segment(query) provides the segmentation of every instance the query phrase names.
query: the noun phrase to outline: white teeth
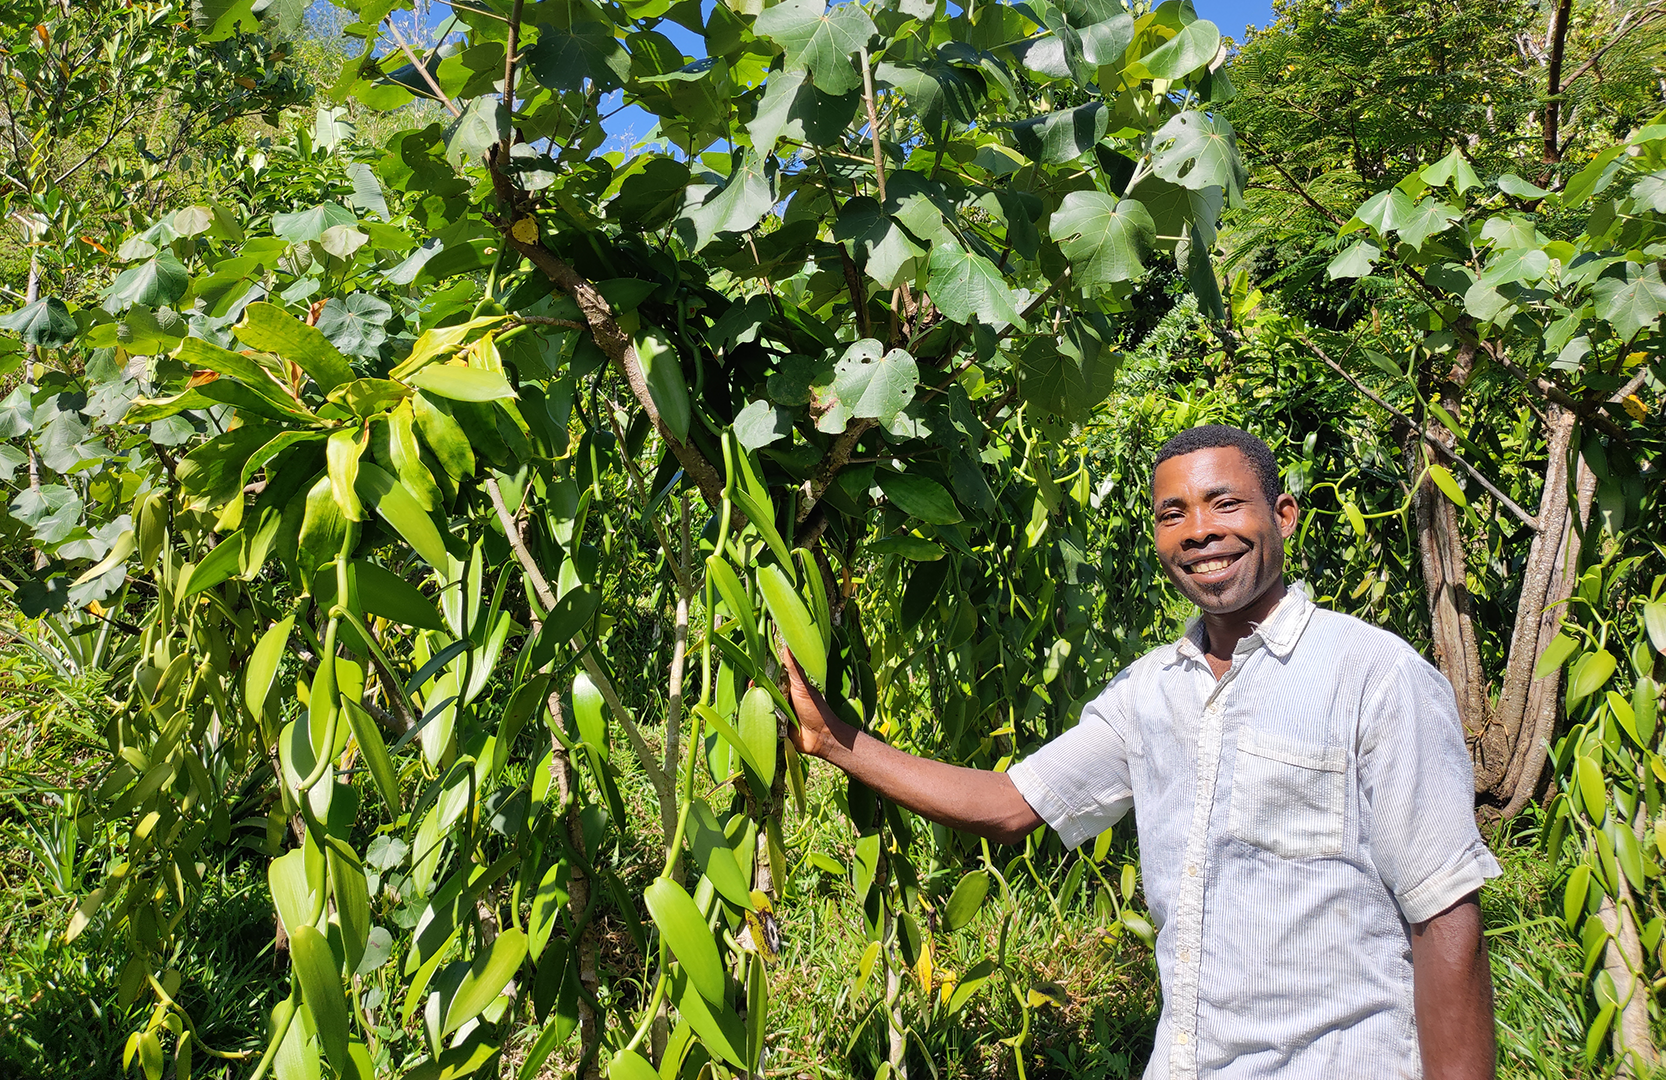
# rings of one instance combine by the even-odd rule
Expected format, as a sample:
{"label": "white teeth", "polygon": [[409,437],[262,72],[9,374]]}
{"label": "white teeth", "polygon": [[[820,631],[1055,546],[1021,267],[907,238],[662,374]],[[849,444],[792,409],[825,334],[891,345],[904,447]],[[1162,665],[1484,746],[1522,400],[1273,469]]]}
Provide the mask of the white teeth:
{"label": "white teeth", "polygon": [[1218,558],[1194,564],[1190,568],[1190,573],[1201,574],[1211,573],[1226,568],[1234,561],[1230,558]]}

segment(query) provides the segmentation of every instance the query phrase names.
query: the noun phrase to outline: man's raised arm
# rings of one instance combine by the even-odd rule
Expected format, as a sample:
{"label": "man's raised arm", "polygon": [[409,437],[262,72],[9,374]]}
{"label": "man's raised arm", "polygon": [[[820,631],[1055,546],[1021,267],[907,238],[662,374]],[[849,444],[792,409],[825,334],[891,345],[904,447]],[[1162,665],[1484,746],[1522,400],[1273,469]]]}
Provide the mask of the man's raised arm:
{"label": "man's raised arm", "polygon": [[834,715],[821,694],[808,682],[795,658],[784,652],[789,697],[798,717],[790,735],[799,752],[826,760],[881,795],[936,823],[1003,843],[1016,843],[1043,822],[1006,774],[961,767],[908,754],[851,727]]}

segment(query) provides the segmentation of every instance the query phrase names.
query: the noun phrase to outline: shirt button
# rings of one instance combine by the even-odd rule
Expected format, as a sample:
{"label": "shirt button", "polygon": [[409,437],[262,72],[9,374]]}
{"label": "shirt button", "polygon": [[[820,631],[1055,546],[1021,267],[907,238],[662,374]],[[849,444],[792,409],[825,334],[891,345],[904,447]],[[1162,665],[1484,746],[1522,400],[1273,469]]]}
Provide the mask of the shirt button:
{"label": "shirt button", "polygon": [[1178,958],[1182,962],[1189,962],[1189,950],[1183,949],[1179,951]]}
{"label": "shirt button", "polygon": [[1187,868],[1188,875],[1193,877],[1197,876],[1198,872],[1196,865],[1189,865]]}
{"label": "shirt button", "polygon": [[1182,1032],[1177,1035],[1176,1042],[1181,1045],[1184,1045],[1188,1043],[1188,1035],[1184,1032]]}

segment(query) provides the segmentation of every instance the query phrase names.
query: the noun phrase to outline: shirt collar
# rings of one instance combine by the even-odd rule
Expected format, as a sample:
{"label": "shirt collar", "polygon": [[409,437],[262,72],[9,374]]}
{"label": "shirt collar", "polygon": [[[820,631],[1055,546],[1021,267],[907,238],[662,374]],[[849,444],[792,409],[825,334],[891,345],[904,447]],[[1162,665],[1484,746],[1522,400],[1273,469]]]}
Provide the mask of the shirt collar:
{"label": "shirt collar", "polygon": [[[1237,645],[1234,651],[1245,653],[1263,645],[1275,656],[1282,658],[1289,656],[1303,632],[1316,606],[1311,599],[1307,585],[1300,580],[1289,584],[1286,594],[1266,619],[1254,626],[1254,631]],[[1194,615],[1188,621],[1180,638],[1174,643],[1172,663],[1181,660],[1201,660],[1203,656],[1203,627],[1201,615]]]}

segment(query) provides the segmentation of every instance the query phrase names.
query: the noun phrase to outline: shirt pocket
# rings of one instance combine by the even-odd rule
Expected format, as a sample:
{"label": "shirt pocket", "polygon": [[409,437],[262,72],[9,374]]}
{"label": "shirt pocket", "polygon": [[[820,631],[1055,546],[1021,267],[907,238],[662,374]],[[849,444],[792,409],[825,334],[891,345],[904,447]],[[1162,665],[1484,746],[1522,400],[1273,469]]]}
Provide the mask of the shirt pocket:
{"label": "shirt pocket", "polygon": [[1229,830],[1233,836],[1288,859],[1338,855],[1342,852],[1346,795],[1346,750],[1312,746],[1243,727],[1239,732],[1231,795]]}

